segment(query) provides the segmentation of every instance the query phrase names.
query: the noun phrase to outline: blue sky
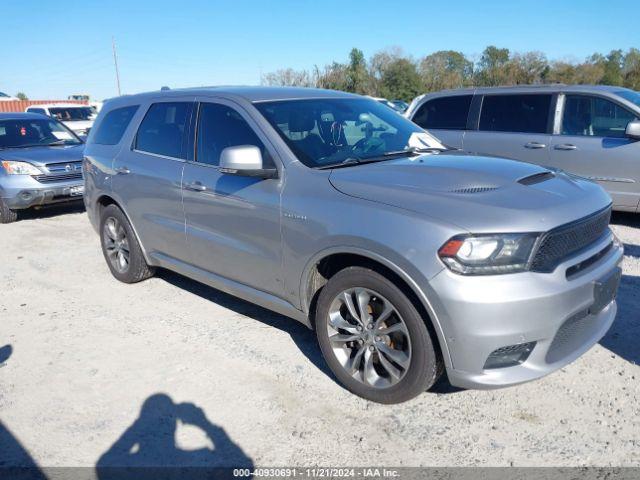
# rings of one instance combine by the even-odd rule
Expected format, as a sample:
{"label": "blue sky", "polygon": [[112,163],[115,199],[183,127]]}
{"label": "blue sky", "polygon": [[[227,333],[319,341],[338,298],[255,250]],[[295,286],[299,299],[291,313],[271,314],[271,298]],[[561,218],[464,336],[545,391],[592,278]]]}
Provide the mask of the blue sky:
{"label": "blue sky", "polygon": [[52,1],[23,0],[2,3],[3,60],[0,75],[0,90],[10,94],[23,91],[31,98],[64,98],[71,93],[89,93],[97,100],[116,95],[111,43],[112,34],[116,40],[123,93],[131,93],[156,89],[164,85],[175,87],[224,84],[259,84],[260,73],[287,67],[310,68],[315,64],[323,66],[334,60],[345,61],[351,47],[361,48],[367,57],[383,48],[397,46],[417,58],[441,49],[460,50],[475,59],[489,43],[516,51],[540,50],[552,59],[580,60],[594,52],[606,52],[616,48],[640,47],[635,1],[619,1],[610,9],[603,1],[450,1],[446,2],[373,0],[271,1],[110,0]]}

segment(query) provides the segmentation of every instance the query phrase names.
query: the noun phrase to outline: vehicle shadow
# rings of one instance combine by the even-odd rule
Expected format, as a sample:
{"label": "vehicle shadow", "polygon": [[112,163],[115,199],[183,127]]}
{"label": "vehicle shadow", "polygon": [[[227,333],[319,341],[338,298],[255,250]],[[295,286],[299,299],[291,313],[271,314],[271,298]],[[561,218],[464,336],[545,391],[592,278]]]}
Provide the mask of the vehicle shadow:
{"label": "vehicle shadow", "polygon": [[289,334],[297,348],[321,371],[333,380],[337,382],[324,360],[313,331],[300,323],[292,319],[220,291],[201,283],[167,270],[160,270],[156,276],[173,285],[230,310],[258,321],[264,324],[278,329]]}
{"label": "vehicle shadow", "polygon": [[48,205],[50,206],[44,206],[40,208],[32,208],[24,210],[20,210],[18,213],[18,222],[29,220],[35,220],[69,214],[83,213],[85,210],[84,203],[80,200],[67,203]]}
{"label": "vehicle shadow", "polygon": [[[238,445],[231,440],[224,429],[210,422],[202,409],[191,403],[175,404],[167,394],[157,393],[146,399],[142,406],[139,416],[134,422],[99,459],[96,465],[96,472],[99,480],[128,478],[135,479],[178,478],[233,478],[232,469],[241,468],[253,469],[253,462]],[[176,436],[178,426],[187,425],[198,429],[205,434],[210,445],[195,449],[184,448],[178,445]]]}
{"label": "vehicle shadow", "polygon": [[621,212],[612,212],[611,224],[616,225],[622,225],[631,227],[640,228],[640,213]]}
{"label": "vehicle shadow", "polygon": [[[45,479],[46,477],[25,448],[7,427],[0,420],[0,477],[4,478],[21,479]],[[13,351],[12,345],[6,345],[0,348],[0,368],[8,360]]]}
{"label": "vehicle shadow", "polygon": [[640,318],[637,307],[640,303],[640,276],[623,275],[618,294],[618,313],[612,326],[605,336],[600,340],[600,344],[615,354],[634,364],[640,365],[640,348],[638,348],[638,340],[640,337]]}
{"label": "vehicle shadow", "polygon": [[636,245],[632,244],[624,243],[624,255],[627,256],[631,256],[633,257],[640,258],[640,245]]}

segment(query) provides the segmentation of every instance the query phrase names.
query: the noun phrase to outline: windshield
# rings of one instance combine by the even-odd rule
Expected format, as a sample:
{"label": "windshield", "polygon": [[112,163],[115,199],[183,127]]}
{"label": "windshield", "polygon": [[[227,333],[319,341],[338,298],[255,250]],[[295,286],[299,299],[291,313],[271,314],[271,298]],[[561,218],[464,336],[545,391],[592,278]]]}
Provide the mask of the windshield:
{"label": "windshield", "polygon": [[259,102],[254,105],[276,130],[301,162],[312,168],[325,166],[353,160],[363,160],[413,148],[445,148],[437,140],[419,127],[379,102],[368,99],[309,99],[266,102]]}
{"label": "windshield", "polygon": [[631,90],[621,90],[614,92],[614,93],[623,98],[635,104],[635,105],[640,106],[640,92],[635,91]]}
{"label": "windshield", "polygon": [[78,138],[65,127],[55,120],[43,118],[44,119],[20,119],[0,120],[0,148],[19,148],[31,146],[62,145],[76,145],[82,143]]}
{"label": "windshield", "polygon": [[52,108],[49,108],[50,115],[58,120],[63,121],[73,121],[90,120],[90,118],[93,113],[90,107],[56,107]]}

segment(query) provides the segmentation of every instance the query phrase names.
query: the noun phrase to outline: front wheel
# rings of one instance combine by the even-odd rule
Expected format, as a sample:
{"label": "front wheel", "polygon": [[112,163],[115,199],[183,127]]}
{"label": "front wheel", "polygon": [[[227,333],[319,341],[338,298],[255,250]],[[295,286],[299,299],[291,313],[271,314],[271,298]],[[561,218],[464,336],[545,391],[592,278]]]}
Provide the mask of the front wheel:
{"label": "front wheel", "polygon": [[104,257],[112,274],[119,280],[125,283],[135,283],[150,277],[154,274],[154,269],[147,264],[140,245],[128,220],[120,208],[115,205],[108,205],[102,213],[100,229],[101,235],[101,244]]}
{"label": "front wheel", "polygon": [[374,271],[359,267],[350,267],[339,272],[331,278],[320,294],[316,314],[316,333],[323,355],[329,366],[340,382],[349,390],[357,395],[376,402],[390,404],[406,401],[429,389],[436,381],[442,370],[442,364],[423,319],[409,299],[390,281]]}
{"label": "front wheel", "polygon": [[18,217],[17,211],[10,209],[2,199],[0,199],[0,223],[5,224],[15,222]]}

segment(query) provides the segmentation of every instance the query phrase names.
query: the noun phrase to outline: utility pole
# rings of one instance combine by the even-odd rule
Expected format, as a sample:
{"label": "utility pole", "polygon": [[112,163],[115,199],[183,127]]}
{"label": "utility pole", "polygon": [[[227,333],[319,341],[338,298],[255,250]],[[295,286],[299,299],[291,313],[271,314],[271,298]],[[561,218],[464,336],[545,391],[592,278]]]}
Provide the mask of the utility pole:
{"label": "utility pole", "polygon": [[114,37],[112,35],[112,46],[113,54],[115,69],[117,88],[118,96],[121,96],[121,91],[119,73],[115,43]]}

